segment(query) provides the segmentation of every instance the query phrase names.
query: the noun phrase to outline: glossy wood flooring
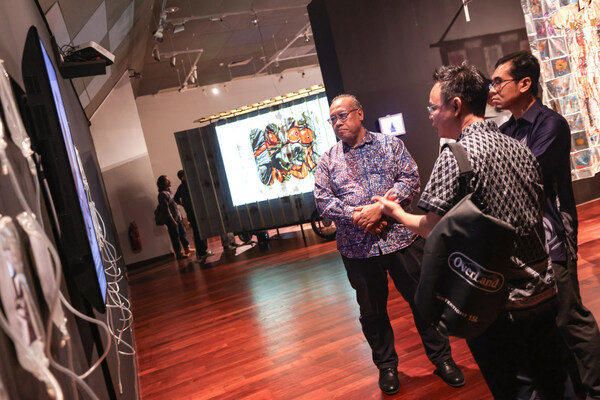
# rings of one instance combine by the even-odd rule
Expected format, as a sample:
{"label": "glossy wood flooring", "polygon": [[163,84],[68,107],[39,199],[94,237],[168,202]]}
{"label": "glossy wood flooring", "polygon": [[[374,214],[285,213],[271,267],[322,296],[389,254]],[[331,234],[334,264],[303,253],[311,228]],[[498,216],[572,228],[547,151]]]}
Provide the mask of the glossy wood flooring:
{"label": "glossy wood flooring", "polygon": [[[217,253],[206,265],[189,261],[160,263],[132,271],[129,276],[139,368],[140,391],[143,400],[182,399],[351,399],[492,399],[482,377],[463,340],[452,339],[453,357],[465,374],[467,384],[462,388],[450,388],[432,373],[433,367],[425,356],[407,304],[390,285],[389,311],[396,337],[396,346],[400,359],[399,365],[401,389],[395,396],[384,396],[377,387],[377,371],[372,363],[369,348],[362,334],[358,320],[358,308],[334,242],[323,242],[305,225],[306,246],[299,231],[282,231],[279,239],[272,237],[269,250],[252,247],[238,248],[238,255],[223,253],[219,241],[209,241],[210,249]],[[584,302],[600,321],[600,202],[580,210],[579,273]]]}

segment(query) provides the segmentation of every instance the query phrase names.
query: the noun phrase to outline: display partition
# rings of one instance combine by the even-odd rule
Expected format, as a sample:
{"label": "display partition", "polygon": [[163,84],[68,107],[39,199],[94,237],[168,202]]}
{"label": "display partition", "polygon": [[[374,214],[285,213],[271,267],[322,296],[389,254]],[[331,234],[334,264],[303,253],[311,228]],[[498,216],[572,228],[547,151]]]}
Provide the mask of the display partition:
{"label": "display partition", "polygon": [[321,154],[337,142],[332,129],[328,122],[328,104],[324,92],[221,120],[200,128],[174,133],[188,183],[200,234],[204,238],[232,232],[246,235],[256,231],[309,222],[317,216],[313,192],[314,188],[314,173]]}

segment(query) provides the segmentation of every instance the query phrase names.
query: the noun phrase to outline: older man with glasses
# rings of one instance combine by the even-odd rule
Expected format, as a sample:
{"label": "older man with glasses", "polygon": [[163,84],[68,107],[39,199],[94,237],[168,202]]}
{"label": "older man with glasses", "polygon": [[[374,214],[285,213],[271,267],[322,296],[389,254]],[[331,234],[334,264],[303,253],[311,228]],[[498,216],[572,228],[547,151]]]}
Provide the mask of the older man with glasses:
{"label": "older man with glasses", "polygon": [[384,194],[391,189],[396,193],[403,206],[409,209],[412,199],[419,191],[420,184],[417,166],[401,140],[395,137],[367,131],[362,124],[364,117],[362,106],[354,95],[342,94],[331,102],[329,121],[340,141],[322,155],[317,168],[315,178],[315,199],[320,214],[335,221],[337,228],[337,247],[341,254],[351,286],[355,289],[360,311],[360,321],[363,332],[371,348],[373,360],[379,371],[379,387],[387,395],[399,392],[398,370],[398,357],[394,345],[394,335],[387,312],[388,274],[413,311],[413,318],[428,357],[436,367],[435,371],[449,386],[458,387],[464,385],[464,376],[452,359],[449,341],[421,317],[415,309],[414,298],[416,287],[419,280],[424,240],[408,230],[405,226],[383,216],[379,205],[372,203],[371,196]]}

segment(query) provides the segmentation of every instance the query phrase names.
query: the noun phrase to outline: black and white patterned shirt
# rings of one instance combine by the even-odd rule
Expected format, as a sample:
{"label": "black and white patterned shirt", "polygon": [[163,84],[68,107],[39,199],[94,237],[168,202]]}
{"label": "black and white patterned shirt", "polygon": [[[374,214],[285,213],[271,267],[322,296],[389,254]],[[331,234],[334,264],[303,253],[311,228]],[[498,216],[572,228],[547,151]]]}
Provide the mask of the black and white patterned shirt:
{"label": "black and white patterned shirt", "polygon": [[[465,128],[458,139],[465,149],[474,172],[469,189],[473,191],[472,200],[483,212],[511,224],[516,229],[516,237],[511,269],[508,275],[509,297],[507,308],[526,308],[541,303],[555,294],[553,273],[545,248],[542,218],[543,190],[540,168],[533,154],[523,144],[502,134],[494,122],[487,121],[474,123]],[[432,174],[417,206],[444,216],[460,199],[458,178],[459,172],[457,161],[449,148],[445,148],[436,161]]]}

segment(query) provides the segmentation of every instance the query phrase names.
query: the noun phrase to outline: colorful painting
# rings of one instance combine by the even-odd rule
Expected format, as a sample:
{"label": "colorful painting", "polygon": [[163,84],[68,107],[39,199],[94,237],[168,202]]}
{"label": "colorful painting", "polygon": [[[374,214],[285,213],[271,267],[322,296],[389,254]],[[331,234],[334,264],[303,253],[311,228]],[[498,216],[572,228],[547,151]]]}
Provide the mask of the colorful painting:
{"label": "colorful painting", "polygon": [[232,203],[235,207],[245,205],[285,198],[314,191],[314,173],[321,154],[336,143],[336,137],[330,124],[326,122],[329,115],[329,105],[324,92],[299,100],[295,100],[251,113],[221,121],[215,127]]}
{"label": "colorful painting", "polygon": [[279,126],[275,123],[270,123],[263,129],[252,129],[250,137],[258,174],[261,182],[265,185],[270,186],[277,182],[287,181],[293,177],[299,179],[304,179],[315,169],[320,156],[314,148],[315,131],[310,112],[302,112],[302,118],[298,121],[291,117],[287,118],[286,126]]}
{"label": "colorful painting", "polygon": [[600,147],[598,142],[600,135],[600,3],[596,1],[580,0],[521,0],[526,28],[532,52],[540,59],[544,102],[567,119],[572,133],[571,139],[572,179],[581,179],[591,177],[600,170]]}

